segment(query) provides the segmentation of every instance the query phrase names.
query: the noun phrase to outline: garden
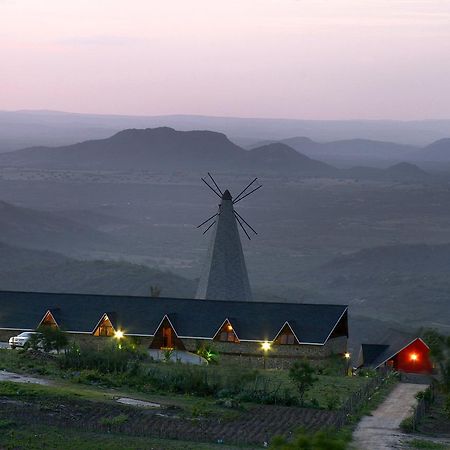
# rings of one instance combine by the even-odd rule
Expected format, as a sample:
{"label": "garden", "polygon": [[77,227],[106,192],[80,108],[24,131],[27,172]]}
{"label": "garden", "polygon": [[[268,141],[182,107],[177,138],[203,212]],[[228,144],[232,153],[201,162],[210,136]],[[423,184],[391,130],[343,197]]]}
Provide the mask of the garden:
{"label": "garden", "polygon": [[[352,377],[346,376],[339,357],[332,358],[323,367],[313,367],[306,361],[299,361],[289,370],[259,370],[219,363],[221,358],[206,366],[194,366],[168,361],[153,361],[139,345],[131,339],[112,340],[100,350],[65,343],[63,338],[54,336],[48,341],[58,342],[59,352],[48,353],[31,348],[27,350],[0,350],[0,369],[41,378],[47,380],[47,385],[21,385],[9,382],[0,383],[0,416],[8,441],[0,444],[5,445],[22,433],[24,424],[35,429],[64,429],[101,435],[113,433],[138,437],[245,446],[254,445],[261,446],[279,436],[273,443],[274,448],[279,448],[283,439],[307,439],[294,434],[300,426],[304,432],[320,440],[319,430],[335,428],[341,417],[340,411],[351,396],[365,390],[374,380],[370,375]],[[158,406],[154,408],[140,408],[119,404],[117,399],[123,397],[149,401]],[[47,343],[46,349],[51,351],[52,345]]]}

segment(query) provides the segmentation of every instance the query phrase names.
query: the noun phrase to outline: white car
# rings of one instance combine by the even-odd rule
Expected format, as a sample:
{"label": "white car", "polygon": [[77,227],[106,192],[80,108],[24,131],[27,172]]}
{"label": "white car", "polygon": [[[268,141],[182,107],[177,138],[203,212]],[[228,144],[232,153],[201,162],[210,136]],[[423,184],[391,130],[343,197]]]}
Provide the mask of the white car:
{"label": "white car", "polygon": [[[26,347],[30,340],[33,335],[40,335],[40,333],[34,332],[23,332],[16,336],[11,337],[9,340],[9,344],[12,349],[14,349],[17,347]],[[40,346],[40,341],[38,345]]]}

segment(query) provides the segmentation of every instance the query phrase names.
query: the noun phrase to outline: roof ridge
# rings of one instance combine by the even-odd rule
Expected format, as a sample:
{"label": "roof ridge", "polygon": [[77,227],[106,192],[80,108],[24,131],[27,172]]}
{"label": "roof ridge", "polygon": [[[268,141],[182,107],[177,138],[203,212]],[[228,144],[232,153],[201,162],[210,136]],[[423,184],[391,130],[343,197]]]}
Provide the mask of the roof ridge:
{"label": "roof ridge", "polygon": [[56,292],[34,291],[24,291],[4,290],[0,290],[0,295],[3,293],[32,294],[48,295],[85,296],[102,297],[104,298],[109,297],[120,298],[145,299],[153,301],[166,300],[207,302],[218,303],[235,304],[239,303],[246,304],[269,304],[292,305],[319,306],[329,306],[344,307],[348,308],[349,305],[329,303],[310,303],[287,301],[286,302],[280,301],[261,301],[263,300],[255,301],[222,300],[204,299],[200,299],[184,297],[156,297],[131,295],[111,294],[80,293],[72,292]]}

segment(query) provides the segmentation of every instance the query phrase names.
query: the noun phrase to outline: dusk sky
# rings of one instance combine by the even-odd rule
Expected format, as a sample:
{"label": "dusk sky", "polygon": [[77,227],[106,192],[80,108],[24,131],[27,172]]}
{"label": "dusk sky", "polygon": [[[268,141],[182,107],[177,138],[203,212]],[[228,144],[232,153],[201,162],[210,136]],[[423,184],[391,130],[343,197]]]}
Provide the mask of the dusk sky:
{"label": "dusk sky", "polygon": [[122,114],[190,114],[311,119],[417,119],[450,118],[450,0],[191,0],[0,0],[0,110],[47,109],[80,112]]}

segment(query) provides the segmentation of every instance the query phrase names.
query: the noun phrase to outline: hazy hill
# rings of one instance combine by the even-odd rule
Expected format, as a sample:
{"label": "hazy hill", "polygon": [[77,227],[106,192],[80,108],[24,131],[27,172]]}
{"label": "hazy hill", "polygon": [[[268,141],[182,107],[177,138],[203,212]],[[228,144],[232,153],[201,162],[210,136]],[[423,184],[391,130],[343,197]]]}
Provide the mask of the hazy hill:
{"label": "hazy hill", "polygon": [[450,288],[449,270],[450,266],[450,244],[433,245],[417,244],[398,244],[364,249],[351,254],[339,256],[320,268],[314,270],[309,274],[315,285],[320,286],[324,296],[331,295],[338,301],[346,300],[351,305],[353,312],[383,320],[397,320],[405,323],[412,327],[435,326],[449,332],[450,303],[448,299]]}
{"label": "hazy hill", "polygon": [[431,245],[421,244],[401,244],[395,245],[383,246],[365,249],[346,255],[339,256],[322,267],[326,270],[349,272],[356,276],[395,272],[400,273],[425,273],[429,274],[438,273],[443,273],[448,274],[450,267],[450,244]]}
{"label": "hazy hill", "polygon": [[425,145],[433,141],[450,135],[450,120],[407,121],[377,120],[306,120],[255,118],[221,117],[190,115],[141,116],[130,116],[70,113],[53,111],[32,111],[0,111],[0,151],[13,150],[32,145],[64,145],[72,142],[106,137],[117,131],[129,128],[150,128],[168,126],[181,130],[206,129],[217,131],[230,136],[233,141],[244,145],[264,140],[280,140],[295,136],[308,136],[317,141],[331,141],[356,138],[400,142],[415,145]]}
{"label": "hazy hill", "polygon": [[9,245],[0,242],[0,290],[25,290],[36,291],[90,293],[103,294],[150,295],[150,286],[159,286],[162,290],[162,295],[180,297],[192,296],[195,292],[196,282],[176,275],[169,272],[164,272],[141,265],[132,264],[127,262],[95,261],[77,260],[52,252],[28,249]]}
{"label": "hazy hill", "polygon": [[431,177],[428,173],[412,163],[403,162],[391,166],[385,169],[373,168],[375,167],[358,166],[342,171],[342,173],[355,178],[379,180],[391,180],[414,181],[423,182]]}
{"label": "hazy hill", "polygon": [[[395,166],[385,171],[375,169],[360,167],[348,171],[341,171],[330,165],[307,156],[283,143],[271,143],[247,151],[232,143],[224,134],[208,131],[178,131],[167,127],[152,129],[131,129],[122,131],[106,139],[94,140],[57,148],[37,147],[0,154],[0,164],[23,167],[54,169],[89,169],[122,171],[127,170],[148,170],[165,172],[219,170],[238,172],[277,173],[291,173],[310,176],[348,176],[361,178],[402,179],[411,179],[420,175],[420,169],[406,164]],[[315,143],[309,139],[300,138],[304,145],[310,147],[328,145]]]}
{"label": "hazy hill", "polygon": [[170,170],[183,169],[204,169],[213,165],[226,166],[230,165],[233,160],[244,154],[244,150],[234,144],[223,134],[207,131],[178,131],[165,127],[153,129],[131,129],[125,130],[105,139],[87,141],[72,145],[54,148],[44,147],[35,147],[8,153],[0,154],[0,164],[44,168],[96,169],[111,170],[138,169],[166,169]]}
{"label": "hazy hill", "polygon": [[337,174],[339,170],[323,162],[312,159],[302,154],[285,144],[281,143],[272,143],[255,148],[248,152],[248,159],[252,166],[260,168],[263,167],[268,170],[281,171],[293,171],[299,173],[304,172],[318,174]]}
{"label": "hazy hill", "polygon": [[92,249],[98,249],[104,246],[110,245],[114,242],[109,236],[90,227],[49,212],[24,208],[0,201],[0,240],[16,245],[42,249],[56,249],[61,250],[69,249],[73,250],[79,247],[88,247]]}
{"label": "hazy hill", "polygon": [[425,160],[432,161],[441,161],[450,162],[450,138],[445,138],[434,142],[424,148],[419,152],[416,153],[417,157]]}
{"label": "hazy hill", "polygon": [[358,159],[365,158],[395,160],[402,159],[406,159],[411,155],[418,150],[418,147],[390,142],[365,139],[351,139],[327,142],[323,143],[316,142],[306,137],[294,137],[280,141],[292,147],[298,151],[312,157],[347,158],[347,159],[358,158]]}
{"label": "hazy hill", "polygon": [[26,149],[0,155],[0,164],[19,166],[43,168],[122,170],[178,170],[233,169],[238,168],[249,171],[296,171],[309,174],[333,173],[337,170],[322,162],[317,161],[300,154],[285,144],[276,143],[247,151],[234,144],[223,134],[209,131],[177,131],[170,128],[123,130],[107,139],[88,141],[72,145],[55,148],[37,147]]}

